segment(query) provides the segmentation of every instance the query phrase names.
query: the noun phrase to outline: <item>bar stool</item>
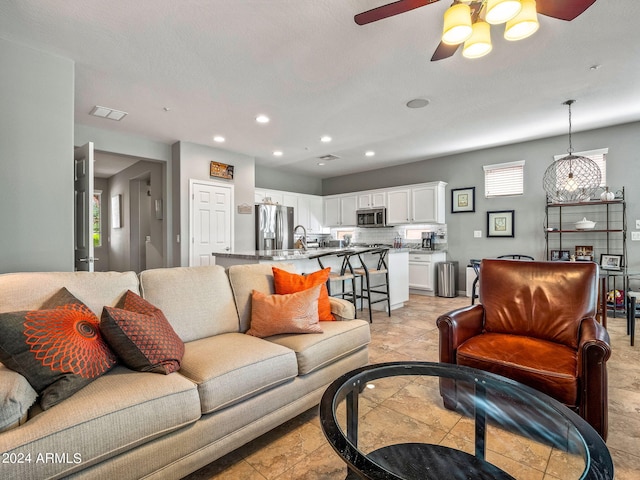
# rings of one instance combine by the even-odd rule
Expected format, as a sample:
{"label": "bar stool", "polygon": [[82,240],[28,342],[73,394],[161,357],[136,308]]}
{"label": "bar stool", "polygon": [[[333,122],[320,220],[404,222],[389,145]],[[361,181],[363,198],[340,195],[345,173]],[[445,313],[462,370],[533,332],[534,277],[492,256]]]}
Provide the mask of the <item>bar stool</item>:
{"label": "bar stool", "polygon": [[[355,253],[352,251],[342,251],[338,253],[331,252],[323,253],[309,257],[309,259],[317,259],[319,265],[321,269],[326,268],[322,261],[324,257],[334,257],[341,259],[341,264],[340,268],[337,272],[331,271],[326,284],[329,296],[341,298],[347,298],[353,303],[357,317],[356,294],[356,275],[351,264],[349,258]],[[331,286],[331,282],[340,282],[342,289],[341,291],[332,293]],[[346,282],[351,281],[351,290],[346,290]]]}
{"label": "bar stool", "polygon": [[[375,248],[355,253],[358,257],[359,265],[353,270],[356,275],[361,275],[361,284],[360,293],[358,297],[361,301],[361,311],[362,311],[365,298],[367,300],[369,312],[369,320],[372,324],[372,304],[387,301],[388,316],[391,316],[391,308],[389,290],[389,277],[386,259],[389,248]],[[378,255],[377,264],[375,268],[370,268],[362,257],[366,254]],[[372,284],[372,277],[384,277],[384,283]],[[372,301],[372,294],[382,295],[381,297]]]}

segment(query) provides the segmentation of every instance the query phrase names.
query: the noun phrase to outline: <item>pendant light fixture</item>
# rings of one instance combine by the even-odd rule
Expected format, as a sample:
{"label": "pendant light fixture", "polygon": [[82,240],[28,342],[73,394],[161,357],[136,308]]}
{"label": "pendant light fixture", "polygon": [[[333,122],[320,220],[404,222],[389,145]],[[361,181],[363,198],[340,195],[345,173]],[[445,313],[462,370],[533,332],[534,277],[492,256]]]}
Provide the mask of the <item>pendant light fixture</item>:
{"label": "pendant light fixture", "polygon": [[472,36],[464,43],[462,54],[465,58],[479,58],[489,53],[492,49],[490,34],[490,25],[487,23],[482,21],[478,21],[472,25]]}
{"label": "pendant light fixture", "polygon": [[506,23],[504,38],[510,41],[520,40],[528,37],[537,31],[539,27],[539,23],[537,17],[536,4],[536,0],[521,0],[522,9],[520,11],[517,15]]}
{"label": "pendant light fixture", "polygon": [[472,26],[470,6],[462,3],[457,3],[448,8],[444,15],[444,19],[442,40],[445,44],[452,45],[460,44],[469,38],[472,33]]}
{"label": "pendant light fixture", "polygon": [[553,162],[546,170],[543,179],[543,187],[546,193],[548,203],[569,203],[589,200],[595,193],[601,184],[601,171],[597,164],[592,160],[586,157],[573,155],[571,124],[571,106],[576,100],[568,100],[562,104],[569,106],[569,142],[568,155]]}
{"label": "pendant light fixture", "polygon": [[513,18],[519,13],[522,7],[520,0],[487,0],[486,5],[486,12],[485,19],[487,23],[495,25],[504,23]]}

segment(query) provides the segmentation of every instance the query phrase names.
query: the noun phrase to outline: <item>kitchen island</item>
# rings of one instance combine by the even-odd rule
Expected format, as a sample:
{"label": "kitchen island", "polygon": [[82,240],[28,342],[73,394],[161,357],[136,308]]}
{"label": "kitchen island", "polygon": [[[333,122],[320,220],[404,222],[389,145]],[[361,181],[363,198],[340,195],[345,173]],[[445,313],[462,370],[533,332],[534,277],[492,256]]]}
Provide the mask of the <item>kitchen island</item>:
{"label": "kitchen island", "polygon": [[[278,263],[290,263],[294,265],[297,273],[302,274],[308,274],[319,270],[320,266],[315,256],[322,254],[331,254],[322,258],[322,262],[325,267],[331,267],[334,272],[339,271],[343,258],[336,255],[346,251],[358,253],[364,252],[371,249],[367,247],[336,248],[328,247],[327,248],[307,249],[241,251],[214,253],[216,264],[225,267],[238,264],[257,263],[273,263],[276,267]],[[389,275],[389,286],[391,306],[392,310],[403,306],[409,300],[409,249],[403,248],[390,248],[387,260]],[[367,265],[374,266],[378,256],[364,253],[363,258]],[[386,309],[386,303],[378,303],[373,306],[374,309]]]}

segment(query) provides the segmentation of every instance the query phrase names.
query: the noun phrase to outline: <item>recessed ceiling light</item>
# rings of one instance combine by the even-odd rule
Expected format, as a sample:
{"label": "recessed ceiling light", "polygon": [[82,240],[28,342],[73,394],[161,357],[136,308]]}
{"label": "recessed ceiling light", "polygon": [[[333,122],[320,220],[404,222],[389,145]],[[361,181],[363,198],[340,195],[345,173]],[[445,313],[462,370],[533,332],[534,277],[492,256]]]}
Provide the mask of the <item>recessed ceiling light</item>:
{"label": "recessed ceiling light", "polygon": [[95,106],[90,113],[91,115],[103,118],[107,118],[113,120],[119,121],[129,113],[123,111],[117,110],[111,108],[99,106]]}
{"label": "recessed ceiling light", "polygon": [[375,155],[375,152],[373,151],[366,151],[364,156],[371,157]]}
{"label": "recessed ceiling light", "polygon": [[407,108],[413,108],[413,109],[426,107],[429,103],[429,100],[420,98],[416,98],[411,100],[406,103]]}
{"label": "recessed ceiling light", "polygon": [[273,151],[273,155],[278,157],[283,155],[283,152],[279,150],[275,150],[277,151]]}
{"label": "recessed ceiling light", "polygon": [[270,121],[269,117],[263,114],[261,114],[256,117],[256,122],[264,124],[268,123]]}
{"label": "recessed ceiling light", "polygon": [[590,70],[594,71],[596,70],[600,70],[598,69],[602,68],[602,65],[597,64],[590,66]]}
{"label": "recessed ceiling light", "polygon": [[332,141],[332,137],[328,136],[329,135],[325,135],[320,138],[321,142],[326,143],[330,142]]}
{"label": "recessed ceiling light", "polygon": [[217,135],[213,137],[214,142],[221,143],[225,142],[225,137],[218,135]]}
{"label": "recessed ceiling light", "polygon": [[318,162],[317,165],[319,166],[323,166],[326,164],[323,162]]}

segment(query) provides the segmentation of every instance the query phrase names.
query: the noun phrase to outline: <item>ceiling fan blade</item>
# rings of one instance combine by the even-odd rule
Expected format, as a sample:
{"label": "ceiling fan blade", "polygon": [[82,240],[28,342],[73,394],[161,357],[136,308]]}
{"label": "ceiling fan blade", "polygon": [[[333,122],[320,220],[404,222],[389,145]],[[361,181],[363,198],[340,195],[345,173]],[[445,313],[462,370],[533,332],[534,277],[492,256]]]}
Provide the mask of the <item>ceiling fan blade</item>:
{"label": "ceiling fan blade", "polygon": [[353,16],[355,21],[359,25],[363,25],[377,21],[382,19],[400,14],[435,2],[440,0],[400,0],[395,2],[372,9]]}
{"label": "ceiling fan blade", "polygon": [[536,8],[538,13],[551,17],[568,21],[571,21],[588,9],[597,0],[536,0]]}
{"label": "ceiling fan blade", "polygon": [[444,59],[453,56],[456,52],[460,45],[460,44],[449,45],[444,43],[445,42],[440,42],[433,55],[431,59],[432,62]]}

